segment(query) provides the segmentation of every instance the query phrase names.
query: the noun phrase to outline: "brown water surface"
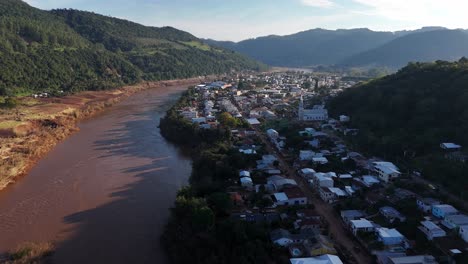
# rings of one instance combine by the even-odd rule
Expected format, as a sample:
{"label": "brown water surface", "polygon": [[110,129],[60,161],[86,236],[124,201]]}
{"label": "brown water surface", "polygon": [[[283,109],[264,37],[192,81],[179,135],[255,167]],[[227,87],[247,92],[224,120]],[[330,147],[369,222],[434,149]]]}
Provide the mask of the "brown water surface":
{"label": "brown water surface", "polygon": [[191,161],[161,136],[158,127],[159,119],[177,99],[185,86],[147,90],[130,97],[96,117],[80,124],[80,131],[60,144],[43,159],[36,166],[28,175],[15,184],[0,193],[0,253],[10,250],[27,241],[38,242],[55,241],[57,249],[54,259],[56,263],[166,263],[159,239],[169,214],[168,208],[172,206],[177,189],[186,184],[191,171]]}

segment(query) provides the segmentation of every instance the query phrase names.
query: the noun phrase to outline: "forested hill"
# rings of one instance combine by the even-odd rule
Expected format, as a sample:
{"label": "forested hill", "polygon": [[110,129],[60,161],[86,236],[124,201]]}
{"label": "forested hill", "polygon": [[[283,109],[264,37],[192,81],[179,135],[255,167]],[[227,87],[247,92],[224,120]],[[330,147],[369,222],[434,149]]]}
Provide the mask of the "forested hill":
{"label": "forested hill", "polygon": [[333,115],[345,114],[351,116],[353,126],[361,130],[358,140],[359,147],[370,153],[393,158],[410,153],[419,156],[438,151],[441,142],[455,142],[468,148],[468,60],[463,58],[458,62],[412,63],[394,74],[348,90],[331,100],[329,107]]}
{"label": "forested hill", "polygon": [[411,62],[432,62],[436,60],[450,60],[455,61],[464,56],[468,56],[468,34],[466,30],[451,30],[439,27],[426,27],[418,30],[393,32],[378,32],[367,29],[333,30],[315,29],[284,36],[269,36],[246,40],[237,43],[225,41],[204,40],[207,44],[222,46],[237,51],[274,66],[300,67],[316,65],[333,65],[357,67],[379,66],[388,67],[396,70]]}
{"label": "forested hill", "polygon": [[143,80],[157,80],[189,77],[244,69],[259,70],[265,66],[236,53],[220,48],[212,48],[188,33],[169,27],[159,28],[143,26],[132,22],[91,13],[73,10],[42,11],[19,0],[0,0],[0,63],[2,67],[0,74],[0,95],[9,94],[19,94],[34,91],[50,91],[63,90],[68,91],[95,90],[133,83]]}

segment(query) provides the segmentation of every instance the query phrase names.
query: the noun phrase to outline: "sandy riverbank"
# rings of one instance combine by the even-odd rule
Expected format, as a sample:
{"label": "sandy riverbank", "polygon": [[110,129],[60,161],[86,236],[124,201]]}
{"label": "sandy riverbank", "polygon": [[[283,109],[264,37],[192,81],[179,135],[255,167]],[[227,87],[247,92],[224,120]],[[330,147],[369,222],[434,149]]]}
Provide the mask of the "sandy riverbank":
{"label": "sandy riverbank", "polygon": [[133,94],[148,89],[173,86],[180,85],[191,85],[199,83],[199,78],[156,82],[148,82],[106,91],[89,91],[58,98],[46,98],[42,99],[24,98],[19,99],[19,106],[14,110],[0,110],[0,190],[15,182],[20,177],[28,173],[35,163],[51,150],[58,143],[77,131],[77,123],[98,113],[110,106]]}

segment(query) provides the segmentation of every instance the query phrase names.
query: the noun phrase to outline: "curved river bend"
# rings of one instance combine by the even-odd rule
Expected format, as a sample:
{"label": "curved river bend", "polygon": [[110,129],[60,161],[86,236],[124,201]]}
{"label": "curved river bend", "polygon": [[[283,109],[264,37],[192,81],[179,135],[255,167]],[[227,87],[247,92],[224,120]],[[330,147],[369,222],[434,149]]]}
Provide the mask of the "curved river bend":
{"label": "curved river bend", "polygon": [[15,247],[26,241],[39,242],[54,241],[57,247],[54,257],[54,263],[167,263],[159,239],[178,189],[186,184],[191,171],[191,161],[161,136],[158,127],[159,119],[178,98],[186,86],[150,89],[132,96],[94,118],[80,124],[80,131],[60,144],[42,160],[37,165],[28,175],[17,183],[0,193],[0,254]]}

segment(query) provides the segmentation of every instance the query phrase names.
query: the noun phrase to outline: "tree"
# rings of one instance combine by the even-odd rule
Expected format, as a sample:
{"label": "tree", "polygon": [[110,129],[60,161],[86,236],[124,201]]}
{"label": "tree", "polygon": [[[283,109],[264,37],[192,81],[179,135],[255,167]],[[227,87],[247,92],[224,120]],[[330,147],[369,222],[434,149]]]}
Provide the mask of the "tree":
{"label": "tree", "polygon": [[208,196],[207,201],[208,205],[218,214],[227,214],[232,207],[232,202],[230,197],[229,194],[222,192],[215,192],[217,193],[213,193]]}

